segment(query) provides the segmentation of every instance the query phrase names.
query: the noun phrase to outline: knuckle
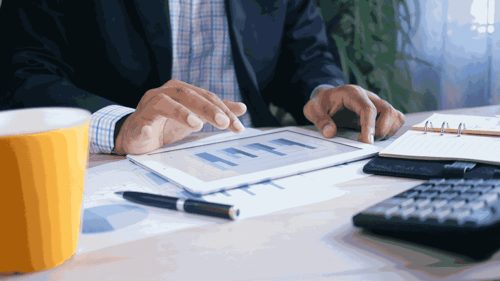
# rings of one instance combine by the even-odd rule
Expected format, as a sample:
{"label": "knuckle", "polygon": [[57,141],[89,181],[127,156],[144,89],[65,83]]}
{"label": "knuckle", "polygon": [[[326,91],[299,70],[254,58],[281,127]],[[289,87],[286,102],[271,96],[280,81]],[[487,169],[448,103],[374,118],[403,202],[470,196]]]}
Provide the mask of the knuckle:
{"label": "knuckle", "polygon": [[405,115],[399,111],[398,112],[398,115],[399,119],[403,122],[401,123],[405,123]]}
{"label": "knuckle", "polygon": [[155,88],[156,89],[151,89],[147,91],[146,92],[144,96],[147,97],[151,97],[157,95],[159,92],[159,90]]}
{"label": "knuckle", "polygon": [[158,98],[159,101],[162,100],[170,102],[171,98],[166,94],[164,93],[160,93],[155,97]]}
{"label": "knuckle", "polygon": [[303,113],[306,118],[310,120],[311,116],[312,106],[312,104],[310,100],[304,107],[303,109]]}
{"label": "knuckle", "polygon": [[376,115],[377,113],[377,109],[374,104],[370,103],[366,105],[365,111],[366,113],[372,115]]}
{"label": "knuckle", "polygon": [[219,99],[214,93],[208,91],[204,91],[205,94],[207,98],[208,99],[212,101],[215,101]]}
{"label": "knuckle", "polygon": [[349,90],[352,91],[359,92],[363,93],[364,91],[364,90],[361,86],[350,84],[348,85],[346,85],[342,86]]}
{"label": "knuckle", "polygon": [[182,116],[184,112],[183,107],[179,105],[173,108],[173,112],[172,113],[174,117],[178,118]]}
{"label": "knuckle", "polygon": [[390,110],[392,111],[393,109],[392,105],[390,103],[385,100],[381,100],[380,105],[382,110]]}
{"label": "knuckle", "polygon": [[175,91],[179,94],[184,94],[188,92],[186,88],[184,87],[175,87]]}
{"label": "knuckle", "polygon": [[165,84],[168,85],[175,85],[180,83],[180,81],[176,79],[172,79],[170,80]]}
{"label": "knuckle", "polygon": [[212,108],[211,104],[207,103],[205,103],[204,105],[203,103],[202,110],[205,114],[207,114],[211,113],[212,109]]}
{"label": "knuckle", "polygon": [[165,94],[161,93],[157,94],[150,100],[155,104],[167,99],[167,96]]}
{"label": "knuckle", "polygon": [[165,91],[169,91],[173,89],[174,87],[172,86],[164,85],[160,87],[159,90]]}

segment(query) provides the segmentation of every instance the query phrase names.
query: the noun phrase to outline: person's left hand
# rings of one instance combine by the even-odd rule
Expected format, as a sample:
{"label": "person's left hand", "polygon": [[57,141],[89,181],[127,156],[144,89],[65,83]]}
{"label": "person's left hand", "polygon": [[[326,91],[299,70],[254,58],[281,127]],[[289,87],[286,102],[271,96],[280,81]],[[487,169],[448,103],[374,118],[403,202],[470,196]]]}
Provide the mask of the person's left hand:
{"label": "person's left hand", "polygon": [[361,133],[358,140],[366,143],[373,144],[375,139],[386,139],[394,135],[397,131],[405,122],[405,117],[401,112],[395,109],[387,102],[381,99],[373,93],[355,85],[345,85],[340,87],[319,89],[308,103],[305,105],[303,110],[306,118],[313,123],[326,138],[333,138],[337,132],[337,127],[343,127],[357,129],[361,129]]}

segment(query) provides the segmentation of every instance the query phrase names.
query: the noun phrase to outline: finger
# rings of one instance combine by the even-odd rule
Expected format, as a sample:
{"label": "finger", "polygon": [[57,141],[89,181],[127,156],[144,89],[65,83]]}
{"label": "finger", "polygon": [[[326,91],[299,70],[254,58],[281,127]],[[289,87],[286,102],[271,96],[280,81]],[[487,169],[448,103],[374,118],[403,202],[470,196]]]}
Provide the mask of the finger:
{"label": "finger", "polygon": [[369,98],[368,99],[367,91],[361,87],[357,86],[347,85],[347,87],[340,87],[332,89],[331,91],[342,91],[343,103],[345,107],[353,111],[360,117],[360,121],[361,133],[358,138],[358,142],[359,141],[371,144],[375,143],[374,142],[375,126],[376,114],[376,108]]}
{"label": "finger", "polygon": [[[229,119],[228,121],[229,121],[226,127],[233,132],[238,133],[240,133],[244,131],[244,127],[237,117],[215,94],[208,91],[202,90],[201,93],[206,99],[214,104],[220,108]],[[245,107],[245,112],[246,110],[246,105]]]}
{"label": "finger", "polygon": [[375,132],[375,139],[382,139],[386,137],[386,136],[392,128],[394,124],[397,120],[397,112],[390,104],[373,93],[369,91],[366,91],[367,96],[376,108],[377,113],[381,113],[380,114],[376,121]]}
{"label": "finger", "polygon": [[197,92],[189,88],[185,87],[166,87],[162,89],[164,89],[169,96],[179,103],[182,104],[197,115],[203,120],[205,120],[209,122],[219,129],[223,130],[227,128],[230,124],[230,120],[227,115],[223,112],[221,108]]}
{"label": "finger", "polygon": [[396,110],[396,114],[397,116],[396,120],[393,124],[391,128],[387,134],[384,138],[385,139],[387,139],[391,137],[396,134],[396,133],[401,127],[405,122],[405,119],[404,114],[403,114],[399,111]]}
{"label": "finger", "polygon": [[386,101],[382,99],[373,93],[369,91],[367,91],[368,96],[373,103],[377,109],[377,111],[380,115],[377,119],[376,124],[376,128],[375,135],[376,139],[386,139],[390,137],[395,134],[400,127],[404,124],[405,120],[404,115],[399,111],[395,109]]}
{"label": "finger", "polygon": [[394,124],[397,120],[397,115],[396,110],[391,107],[387,102],[383,100],[373,101],[377,110],[380,114],[376,122],[375,133],[375,138],[380,139],[384,138],[388,135]]}
{"label": "finger", "polygon": [[[211,119],[217,122],[213,125],[221,129],[229,128],[233,132],[239,133],[244,131],[244,127],[237,117],[215,94],[205,90],[178,80],[171,80],[166,84],[178,85],[178,86],[187,88],[192,90],[199,94],[218,107],[219,107],[223,114],[212,117],[214,118]],[[223,118],[224,115],[229,118],[229,122],[226,123],[227,120]]]}
{"label": "finger", "polygon": [[184,125],[190,127],[192,131],[200,131],[203,126],[203,122],[200,118],[184,105],[176,101],[169,96],[165,94],[158,94],[150,100],[147,107],[148,111],[145,111],[144,118],[152,120],[156,120],[159,118],[168,118],[173,119]]}
{"label": "finger", "polygon": [[330,138],[334,137],[337,131],[337,127],[334,121],[333,121],[328,113],[328,111],[323,105],[322,107],[320,96],[317,96],[309,101],[304,108],[304,114],[307,119],[312,122],[323,135],[326,138]]}
{"label": "finger", "polygon": [[223,100],[222,101],[228,108],[232,113],[239,117],[246,113],[247,109],[246,105],[244,103],[238,102],[234,102]]}

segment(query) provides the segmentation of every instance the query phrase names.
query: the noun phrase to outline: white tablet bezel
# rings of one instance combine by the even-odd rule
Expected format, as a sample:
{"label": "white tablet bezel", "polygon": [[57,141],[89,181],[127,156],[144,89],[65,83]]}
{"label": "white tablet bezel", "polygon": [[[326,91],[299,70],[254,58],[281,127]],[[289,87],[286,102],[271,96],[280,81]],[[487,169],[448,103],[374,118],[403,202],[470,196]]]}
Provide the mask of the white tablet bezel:
{"label": "white tablet bezel", "polygon": [[[360,150],[322,158],[270,169],[263,171],[207,182],[194,177],[176,168],[156,160],[152,160],[149,155],[158,153],[158,151],[149,154],[141,155],[126,155],[129,160],[150,170],[196,195],[201,195],[230,189],[293,175],[346,163],[371,157],[377,154],[381,149],[375,146],[351,140],[336,137],[331,139],[323,138],[319,132],[295,127],[282,128],[262,131],[258,134],[251,137],[285,131],[289,131],[316,138],[321,138],[327,141],[357,148]],[[240,136],[235,134],[229,139],[220,140],[226,142],[245,138],[249,136]],[[183,145],[181,149],[187,149],[207,144],[205,143],[190,145]],[[161,153],[167,153],[170,151],[180,149],[175,147],[171,147],[160,152]],[[216,140],[214,143],[220,142]]]}

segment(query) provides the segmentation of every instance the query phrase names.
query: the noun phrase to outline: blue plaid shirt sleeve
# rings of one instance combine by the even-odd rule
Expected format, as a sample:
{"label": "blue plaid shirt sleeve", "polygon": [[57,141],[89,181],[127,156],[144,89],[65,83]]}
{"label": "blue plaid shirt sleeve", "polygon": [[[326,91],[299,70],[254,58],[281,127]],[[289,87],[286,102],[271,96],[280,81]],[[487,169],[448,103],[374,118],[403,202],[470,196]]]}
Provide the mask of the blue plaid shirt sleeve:
{"label": "blue plaid shirt sleeve", "polygon": [[110,154],[114,148],[114,131],[116,123],[124,116],[135,111],[135,109],[117,105],[109,105],[92,114],[89,131],[90,153],[101,153]]}

